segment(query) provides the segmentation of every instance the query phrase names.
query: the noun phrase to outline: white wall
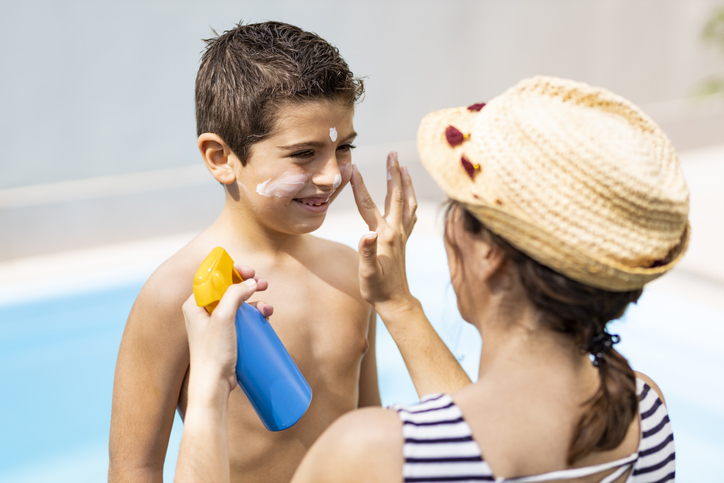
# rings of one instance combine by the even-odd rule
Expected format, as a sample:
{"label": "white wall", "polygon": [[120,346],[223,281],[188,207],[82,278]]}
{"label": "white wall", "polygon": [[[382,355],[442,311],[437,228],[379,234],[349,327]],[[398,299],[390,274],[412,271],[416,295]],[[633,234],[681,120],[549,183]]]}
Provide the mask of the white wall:
{"label": "white wall", "polygon": [[699,80],[715,72],[724,73],[724,53],[703,46],[698,36],[707,17],[723,0],[501,0],[229,1],[113,0],[2,1],[0,18],[0,189],[51,182],[199,164],[195,143],[193,84],[203,43],[213,27],[221,32],[239,21],[283,20],[316,32],[339,47],[355,73],[367,77],[367,96],[355,117],[360,146],[413,140],[419,118],[433,109],[488,99],[522,78],[538,73],[569,77],[608,87],[642,105],[681,105],[661,102],[685,99]]}

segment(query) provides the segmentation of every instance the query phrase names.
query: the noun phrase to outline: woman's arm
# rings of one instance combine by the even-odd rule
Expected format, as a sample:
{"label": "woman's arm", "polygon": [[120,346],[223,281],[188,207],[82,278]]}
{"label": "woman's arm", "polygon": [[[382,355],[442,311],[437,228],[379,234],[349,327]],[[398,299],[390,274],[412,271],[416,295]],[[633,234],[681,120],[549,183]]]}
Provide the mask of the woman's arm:
{"label": "woman's arm", "polygon": [[228,436],[228,402],[230,390],[222,384],[211,382],[212,378],[206,379],[201,371],[192,371],[189,383],[189,397],[175,477],[176,482],[230,482]]}
{"label": "woman's arm", "polygon": [[[235,369],[237,354],[236,331],[234,322],[236,312],[240,305],[256,291],[266,289],[267,282],[253,279],[253,270],[240,268],[240,272],[245,281],[229,287],[211,316],[202,308],[197,306],[193,295],[182,305],[188,337],[190,365],[188,402],[175,478],[175,482],[230,482],[228,439],[228,400],[230,392],[237,386]],[[260,303],[256,306],[267,317],[271,315],[271,306]]]}
{"label": "woman's arm", "polygon": [[385,202],[385,215],[380,213],[365,186],[359,171],[354,167],[352,182],[355,199],[360,213],[372,232],[363,236],[359,244],[360,262],[359,273],[362,296],[374,307],[398,346],[419,396],[436,392],[452,393],[472,382],[427,319],[418,300],[411,295],[406,277],[405,256],[406,242],[416,222],[415,212],[417,205],[411,179],[406,169],[400,169],[396,153],[389,153],[387,160],[388,193]]}

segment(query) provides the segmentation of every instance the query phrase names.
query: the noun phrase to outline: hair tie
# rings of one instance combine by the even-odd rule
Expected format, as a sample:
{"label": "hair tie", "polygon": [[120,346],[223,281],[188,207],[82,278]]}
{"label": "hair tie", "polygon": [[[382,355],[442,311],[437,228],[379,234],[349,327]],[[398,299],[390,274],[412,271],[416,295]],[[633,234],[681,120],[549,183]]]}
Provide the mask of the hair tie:
{"label": "hair tie", "polygon": [[594,336],[591,340],[588,347],[588,352],[593,356],[593,365],[599,368],[601,362],[605,362],[604,358],[606,354],[610,352],[614,344],[620,343],[620,336],[617,334],[610,334],[604,330],[600,333]]}

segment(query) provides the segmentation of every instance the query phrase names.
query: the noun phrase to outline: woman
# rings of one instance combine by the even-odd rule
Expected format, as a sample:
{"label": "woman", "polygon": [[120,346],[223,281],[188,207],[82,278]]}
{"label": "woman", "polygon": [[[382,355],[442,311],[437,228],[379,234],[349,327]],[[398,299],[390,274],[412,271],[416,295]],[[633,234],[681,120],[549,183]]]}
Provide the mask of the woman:
{"label": "woman", "polygon": [[465,386],[458,367],[433,334],[417,300],[408,292],[404,268],[404,244],[414,222],[414,198],[408,176],[391,159],[386,216],[379,215],[356,172],[352,184],[361,214],[374,232],[360,241],[360,279],[364,297],[371,302],[399,345],[419,393],[448,392],[424,397],[420,404],[406,407],[363,409],[341,417],[315,442],[295,474],[293,482],[495,481],[653,482],[674,480],[674,441],[661,391],[650,378],[635,372],[613,347],[619,337],[608,333],[605,326],[639,298],[644,284],[670,270],[685,252],[688,239],[688,193],[673,146],[655,124],[631,103],[605,90],[562,79],[539,77],[523,81],[488,103],[434,112],[422,121],[417,139],[422,163],[451,200],[447,210],[445,236],[452,283],[462,317],[480,331],[483,341],[478,382]]}

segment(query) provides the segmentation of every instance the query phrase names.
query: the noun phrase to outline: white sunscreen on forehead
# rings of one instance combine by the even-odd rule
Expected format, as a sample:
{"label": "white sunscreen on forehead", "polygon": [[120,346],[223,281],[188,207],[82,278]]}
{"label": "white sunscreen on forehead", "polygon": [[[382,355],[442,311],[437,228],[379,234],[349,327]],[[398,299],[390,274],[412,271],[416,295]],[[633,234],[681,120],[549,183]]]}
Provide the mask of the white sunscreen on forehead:
{"label": "white sunscreen on forehead", "polygon": [[272,178],[258,184],[256,190],[259,195],[267,197],[287,197],[292,196],[298,192],[308,181],[310,176],[305,174],[286,172],[276,179]]}
{"label": "white sunscreen on forehead", "polygon": [[330,138],[332,142],[336,142],[338,135],[337,131],[335,127],[331,127],[329,131]]}

